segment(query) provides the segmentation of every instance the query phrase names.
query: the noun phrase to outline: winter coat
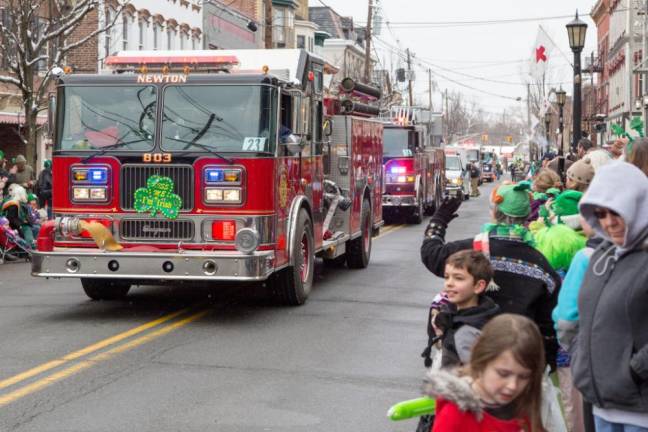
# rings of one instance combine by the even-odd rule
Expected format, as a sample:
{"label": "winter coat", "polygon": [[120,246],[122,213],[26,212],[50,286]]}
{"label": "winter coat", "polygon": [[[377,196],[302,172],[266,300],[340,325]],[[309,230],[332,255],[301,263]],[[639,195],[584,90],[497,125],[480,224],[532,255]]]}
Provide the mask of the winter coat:
{"label": "winter coat", "polygon": [[459,310],[452,304],[444,305],[435,320],[435,324],[443,330],[442,345],[442,356],[441,367],[446,367],[459,366],[469,362],[471,350],[474,344],[481,332],[482,327],[493,317],[499,312],[499,306],[493,302],[493,300],[486,296],[480,296],[479,303],[477,306],[465,309]]}
{"label": "winter coat", "polygon": [[578,330],[578,297],[591,256],[598,245],[604,240],[600,238],[593,238],[588,240],[585,248],[576,253],[572,261],[562,284],[558,298],[558,302],[552,313],[552,316],[557,335],[558,342],[564,350],[569,351]]}
{"label": "winter coat", "polygon": [[508,420],[501,419],[490,413],[483,408],[479,396],[473,391],[467,378],[459,377],[451,372],[441,370],[428,373],[424,387],[424,393],[430,397],[436,399],[436,411],[434,423],[431,432],[452,432],[456,431],[467,432],[517,432],[530,430],[530,424],[528,420],[523,418],[515,418]]}
{"label": "winter coat", "polygon": [[15,230],[20,230],[22,226],[27,225],[31,225],[29,217],[29,209],[25,203],[21,203],[15,200],[11,200],[4,203],[2,207],[3,212],[9,221],[11,228]]}
{"label": "winter coat", "polygon": [[51,203],[52,195],[52,173],[51,168],[44,168],[39,175],[35,187],[35,191],[38,197],[39,201],[39,206],[43,207],[46,201]]}
{"label": "winter coat", "polygon": [[[561,282],[560,276],[555,272],[542,254],[537,250],[523,241],[510,238],[498,237],[490,234],[490,260],[495,272],[494,281],[499,289],[485,293],[500,307],[500,313],[517,313],[532,319],[539,327],[544,338],[548,364],[554,365],[557,346],[551,313],[556,304]],[[435,275],[443,278],[446,259],[455,252],[473,249],[473,238],[444,243],[440,237],[424,238],[421,248],[421,257],[424,264]]]}
{"label": "winter coat", "polygon": [[[572,371],[574,383],[586,400],[594,404],[595,409],[640,413],[648,423],[648,315],[645,310],[648,303],[648,252],[640,247],[648,237],[648,178],[637,168],[625,162],[611,162],[599,169],[580,205],[581,213],[596,232],[606,240],[593,252],[578,298],[578,310],[579,328],[572,351]],[[626,234],[622,245],[614,245],[594,215],[594,209],[604,207],[615,211],[625,220]]]}

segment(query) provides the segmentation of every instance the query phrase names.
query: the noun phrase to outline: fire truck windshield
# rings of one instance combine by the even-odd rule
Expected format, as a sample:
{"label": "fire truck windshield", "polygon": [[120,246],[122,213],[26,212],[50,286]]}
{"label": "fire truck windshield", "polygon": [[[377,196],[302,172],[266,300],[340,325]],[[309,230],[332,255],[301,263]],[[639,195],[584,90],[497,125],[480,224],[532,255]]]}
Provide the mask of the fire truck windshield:
{"label": "fire truck windshield", "polygon": [[157,105],[157,91],[155,86],[67,86],[63,88],[58,119],[58,129],[59,133],[56,146],[57,150],[99,150],[118,149],[128,151],[145,151],[153,148],[156,123],[155,116]]}
{"label": "fire truck windshield", "polygon": [[161,148],[165,151],[208,151],[212,149],[221,152],[239,152],[274,153],[276,123],[275,116],[276,107],[275,91],[272,87],[257,85],[212,85],[190,86],[168,86],[164,92],[164,111]]}
{"label": "fire truck windshield", "polygon": [[383,156],[388,157],[407,156],[411,156],[412,154],[411,150],[408,145],[408,136],[409,130],[396,128],[384,128],[383,138],[384,144]]}

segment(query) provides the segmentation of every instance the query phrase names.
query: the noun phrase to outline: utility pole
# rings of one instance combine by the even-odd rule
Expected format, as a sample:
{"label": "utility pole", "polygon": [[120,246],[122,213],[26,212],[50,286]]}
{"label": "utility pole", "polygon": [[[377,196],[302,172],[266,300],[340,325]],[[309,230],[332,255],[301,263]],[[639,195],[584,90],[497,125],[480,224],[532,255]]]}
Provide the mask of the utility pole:
{"label": "utility pole", "polygon": [[[531,149],[532,144],[534,146],[536,145],[532,143],[534,136],[532,129],[531,131],[531,120],[530,115],[531,117],[530,96],[530,83],[527,83],[527,96],[526,100],[527,104],[527,126],[529,137],[529,142],[528,144]],[[533,153],[531,154],[535,153],[535,147]]]}
{"label": "utility pole", "polygon": [[413,107],[413,95],[412,84],[411,61],[411,57],[409,48],[406,49],[407,54],[408,76],[408,81],[409,101],[409,105]]}
{"label": "utility pole", "polygon": [[431,113],[433,109],[432,96],[432,80],[431,69],[428,69],[429,90],[429,109],[430,113]]}
{"label": "utility pole", "polygon": [[[627,70],[629,71],[628,78],[628,122],[632,117],[635,104],[635,100],[633,100],[634,74],[634,36],[635,38],[634,29],[634,0],[628,1],[627,31],[629,36],[628,41],[628,58],[626,59],[627,65]],[[625,128],[625,121],[623,125]]]}
{"label": "utility pole", "polygon": [[272,25],[273,13],[272,4],[272,0],[264,0],[264,4],[265,8],[264,12],[265,16],[265,49],[272,49],[273,47]]}
{"label": "utility pole", "polygon": [[[648,0],[645,3],[643,26],[642,49],[642,56],[640,65],[641,69],[645,68],[647,63],[646,61],[648,58],[648,29],[647,31],[648,23]],[[647,84],[648,75],[644,72],[640,72],[642,80],[643,88],[641,89],[642,93],[641,102],[643,112],[643,116],[644,126],[648,120],[648,107],[645,102],[645,99],[648,94],[648,82]]]}
{"label": "utility pole", "polygon": [[445,119],[444,124],[446,132],[445,131],[446,146],[447,144],[448,146],[450,137],[449,136],[449,125],[448,121],[449,121],[448,100],[448,91],[449,90],[445,89],[445,95],[444,99],[445,109],[445,116],[444,114]]}
{"label": "utility pole", "polygon": [[368,14],[365,39],[365,83],[370,84],[371,82],[371,47],[372,27],[372,23],[373,7],[372,0],[368,0]]}

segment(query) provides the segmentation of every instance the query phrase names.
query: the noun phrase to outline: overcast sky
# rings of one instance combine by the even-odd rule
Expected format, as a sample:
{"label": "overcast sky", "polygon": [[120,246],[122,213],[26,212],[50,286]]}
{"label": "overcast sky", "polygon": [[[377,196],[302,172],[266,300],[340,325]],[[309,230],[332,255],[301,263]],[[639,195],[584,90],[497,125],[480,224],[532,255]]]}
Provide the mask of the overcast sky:
{"label": "overcast sky", "polygon": [[[431,68],[438,87],[432,100],[439,110],[441,91],[457,89],[476,101],[488,112],[501,113],[503,108],[526,103],[495,96],[499,95],[511,98],[526,98],[525,78],[528,74],[528,67],[540,24],[559,48],[551,53],[552,84],[562,84],[568,95],[572,93],[572,71],[570,63],[573,57],[569,47],[565,24],[572,20],[577,8],[583,21],[588,24],[587,41],[584,53],[588,55],[596,48],[596,29],[588,14],[595,2],[591,0],[466,0],[444,1],[418,0],[380,0],[383,18],[382,32],[376,43],[380,59],[389,70],[401,60],[384,43],[404,50],[408,47],[415,56],[417,78],[415,96],[419,102],[427,104],[427,68]],[[367,0],[309,0],[310,6],[328,5],[344,16],[352,16],[359,25],[364,25],[367,18]],[[511,23],[475,24],[459,25],[453,23],[462,22],[516,20],[525,20]],[[460,85],[452,81],[494,94],[490,95]],[[454,24],[439,26],[438,22]],[[428,24],[412,25],[420,21]]]}

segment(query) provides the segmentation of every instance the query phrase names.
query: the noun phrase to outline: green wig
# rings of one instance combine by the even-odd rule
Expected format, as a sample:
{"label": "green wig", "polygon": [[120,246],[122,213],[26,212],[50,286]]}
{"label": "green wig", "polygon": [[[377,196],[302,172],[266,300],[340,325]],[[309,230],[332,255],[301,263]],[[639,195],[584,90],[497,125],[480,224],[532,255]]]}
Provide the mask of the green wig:
{"label": "green wig", "polygon": [[545,257],[554,269],[567,271],[576,252],[584,248],[586,243],[586,238],[568,226],[563,224],[557,224],[544,227],[534,232],[535,242],[535,246]]}

